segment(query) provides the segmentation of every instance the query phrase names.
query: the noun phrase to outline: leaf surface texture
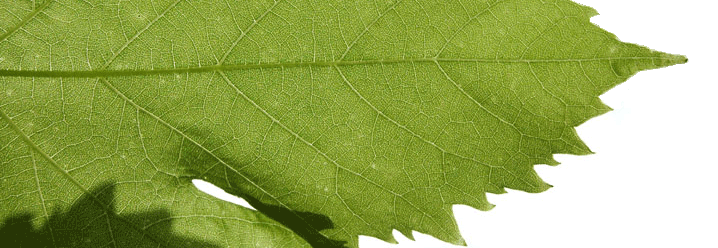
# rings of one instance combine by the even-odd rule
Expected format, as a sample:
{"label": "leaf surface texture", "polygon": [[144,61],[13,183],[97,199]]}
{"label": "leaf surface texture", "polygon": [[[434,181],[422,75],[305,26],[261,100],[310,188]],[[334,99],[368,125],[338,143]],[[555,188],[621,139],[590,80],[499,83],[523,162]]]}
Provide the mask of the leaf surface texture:
{"label": "leaf surface texture", "polygon": [[[685,58],[626,43],[589,22],[595,10],[566,0],[508,0],[444,1],[422,0],[340,1],[70,1],[48,1],[9,1],[0,6],[0,57],[0,186],[0,217],[7,227],[19,222],[62,247],[62,229],[75,206],[86,204],[94,206],[80,215],[88,220],[72,228],[94,228],[96,239],[75,238],[91,247],[104,246],[196,246],[195,241],[223,247],[357,246],[357,235],[368,235],[392,242],[392,228],[410,237],[412,229],[454,244],[464,244],[451,211],[452,204],[465,204],[485,211],[493,207],[486,199],[486,193],[504,194],[506,188],[539,193],[551,187],[532,170],[535,164],[557,165],[552,154],[591,154],[590,150],[577,136],[574,127],[609,110],[597,97],[637,72],[686,62]],[[199,178],[250,201],[259,212],[230,204],[197,191],[189,182]]]}

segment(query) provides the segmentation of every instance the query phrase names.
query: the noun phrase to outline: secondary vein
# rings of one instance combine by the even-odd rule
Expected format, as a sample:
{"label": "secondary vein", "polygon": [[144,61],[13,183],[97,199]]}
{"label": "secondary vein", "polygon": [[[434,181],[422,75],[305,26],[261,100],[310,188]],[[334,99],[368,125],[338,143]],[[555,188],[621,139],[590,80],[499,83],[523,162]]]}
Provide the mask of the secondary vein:
{"label": "secondary vein", "polygon": [[40,155],[49,162],[51,166],[65,178],[87,195],[94,201],[109,215],[111,215],[124,222],[129,226],[139,232],[144,234],[148,238],[161,246],[162,243],[153,235],[138,227],[133,223],[126,219],[121,217],[101,201],[65,170],[51,157],[41,149],[26,135],[4,111],[0,110],[0,119],[4,120],[17,135],[35,152]]}
{"label": "secondary vein", "polygon": [[10,29],[5,33],[1,35],[0,36],[0,42],[4,41],[6,39],[24,26],[50,5],[50,3],[54,2],[54,0],[48,0],[36,8],[19,23],[15,26]]}

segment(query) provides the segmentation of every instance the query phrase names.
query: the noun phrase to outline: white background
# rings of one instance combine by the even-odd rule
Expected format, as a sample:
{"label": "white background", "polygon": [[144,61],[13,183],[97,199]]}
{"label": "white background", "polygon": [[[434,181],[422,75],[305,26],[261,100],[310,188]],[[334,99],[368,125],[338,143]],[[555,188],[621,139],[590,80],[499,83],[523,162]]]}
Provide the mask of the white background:
{"label": "white background", "polygon": [[[509,194],[489,195],[489,201],[498,206],[485,213],[466,206],[454,206],[457,222],[469,247],[495,248],[549,247],[553,248],[624,247],[718,247],[718,162],[714,154],[718,153],[717,108],[718,41],[715,36],[718,31],[718,20],[713,16],[717,5],[709,0],[575,0],[580,3],[596,8],[600,14],[592,19],[594,23],[615,34],[623,41],[644,45],[656,50],[685,55],[690,59],[688,64],[640,73],[601,97],[614,111],[589,121],[578,128],[578,133],[596,154],[588,156],[557,155],[557,160],[563,163],[557,167],[535,166],[538,172],[553,188],[544,193],[532,194],[509,190]],[[370,237],[360,237],[360,248],[457,247],[416,232],[413,242],[394,230],[398,245],[389,244]]]}

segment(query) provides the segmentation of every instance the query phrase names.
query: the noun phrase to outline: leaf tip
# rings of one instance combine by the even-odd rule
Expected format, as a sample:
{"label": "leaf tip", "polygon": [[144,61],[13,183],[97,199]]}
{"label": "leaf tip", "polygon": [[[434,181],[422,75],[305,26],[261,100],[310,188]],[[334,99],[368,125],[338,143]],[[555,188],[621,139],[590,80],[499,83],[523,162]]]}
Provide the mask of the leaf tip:
{"label": "leaf tip", "polygon": [[656,67],[658,68],[665,67],[682,64],[686,64],[688,62],[688,58],[687,57],[683,55],[664,53],[662,53],[660,57],[660,61],[656,63]]}
{"label": "leaf tip", "polygon": [[458,246],[464,246],[464,247],[468,246],[468,245],[463,237],[459,237],[459,239],[454,242],[451,242],[454,244]]}
{"label": "leaf tip", "polygon": [[669,58],[675,64],[684,64],[688,62],[688,58],[686,56],[682,55],[677,55],[671,54],[670,53]]}

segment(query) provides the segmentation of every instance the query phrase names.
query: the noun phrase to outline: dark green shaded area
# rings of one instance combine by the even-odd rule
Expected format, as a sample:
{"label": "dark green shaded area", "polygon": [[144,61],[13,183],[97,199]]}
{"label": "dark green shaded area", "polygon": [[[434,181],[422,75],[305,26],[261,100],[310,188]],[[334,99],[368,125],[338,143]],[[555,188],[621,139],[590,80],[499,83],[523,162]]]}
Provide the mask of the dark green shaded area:
{"label": "dark green shaded area", "polygon": [[209,243],[175,234],[171,227],[172,217],[167,210],[157,210],[145,212],[117,215],[114,210],[114,184],[105,183],[79,198],[67,212],[55,211],[39,229],[32,226],[33,218],[44,218],[40,216],[35,217],[27,213],[16,215],[3,220],[0,229],[0,247],[150,247],[221,247]]}
{"label": "dark green shaded area", "polygon": [[289,228],[315,248],[338,248],[345,247],[346,242],[334,240],[327,238],[318,231],[335,228],[332,222],[327,216],[308,212],[293,211],[289,209],[280,206],[265,204],[253,197],[248,195],[234,192],[227,192],[239,196],[244,199],[252,206],[260,212]]}
{"label": "dark green shaded area", "polygon": [[[182,151],[181,158],[178,162],[180,166],[184,168],[189,178],[200,179],[213,184],[228,193],[244,199],[259,212],[286,227],[303,239],[314,248],[340,248],[347,247],[348,243],[344,241],[331,239],[319,231],[334,229],[334,224],[328,216],[310,212],[296,211],[280,205],[276,202],[267,199],[270,203],[259,200],[264,196],[270,196],[265,193],[252,190],[252,184],[243,177],[239,176],[230,178],[226,178],[228,172],[221,166],[216,165],[220,159],[225,164],[240,168],[248,166],[252,163],[259,163],[255,161],[238,161],[229,156],[223,156],[219,153],[214,156],[190,142],[186,142],[171,150],[176,151]],[[221,144],[222,142],[211,137],[211,131],[196,127],[183,128],[184,132],[192,137],[201,137],[205,140],[205,144]]]}

